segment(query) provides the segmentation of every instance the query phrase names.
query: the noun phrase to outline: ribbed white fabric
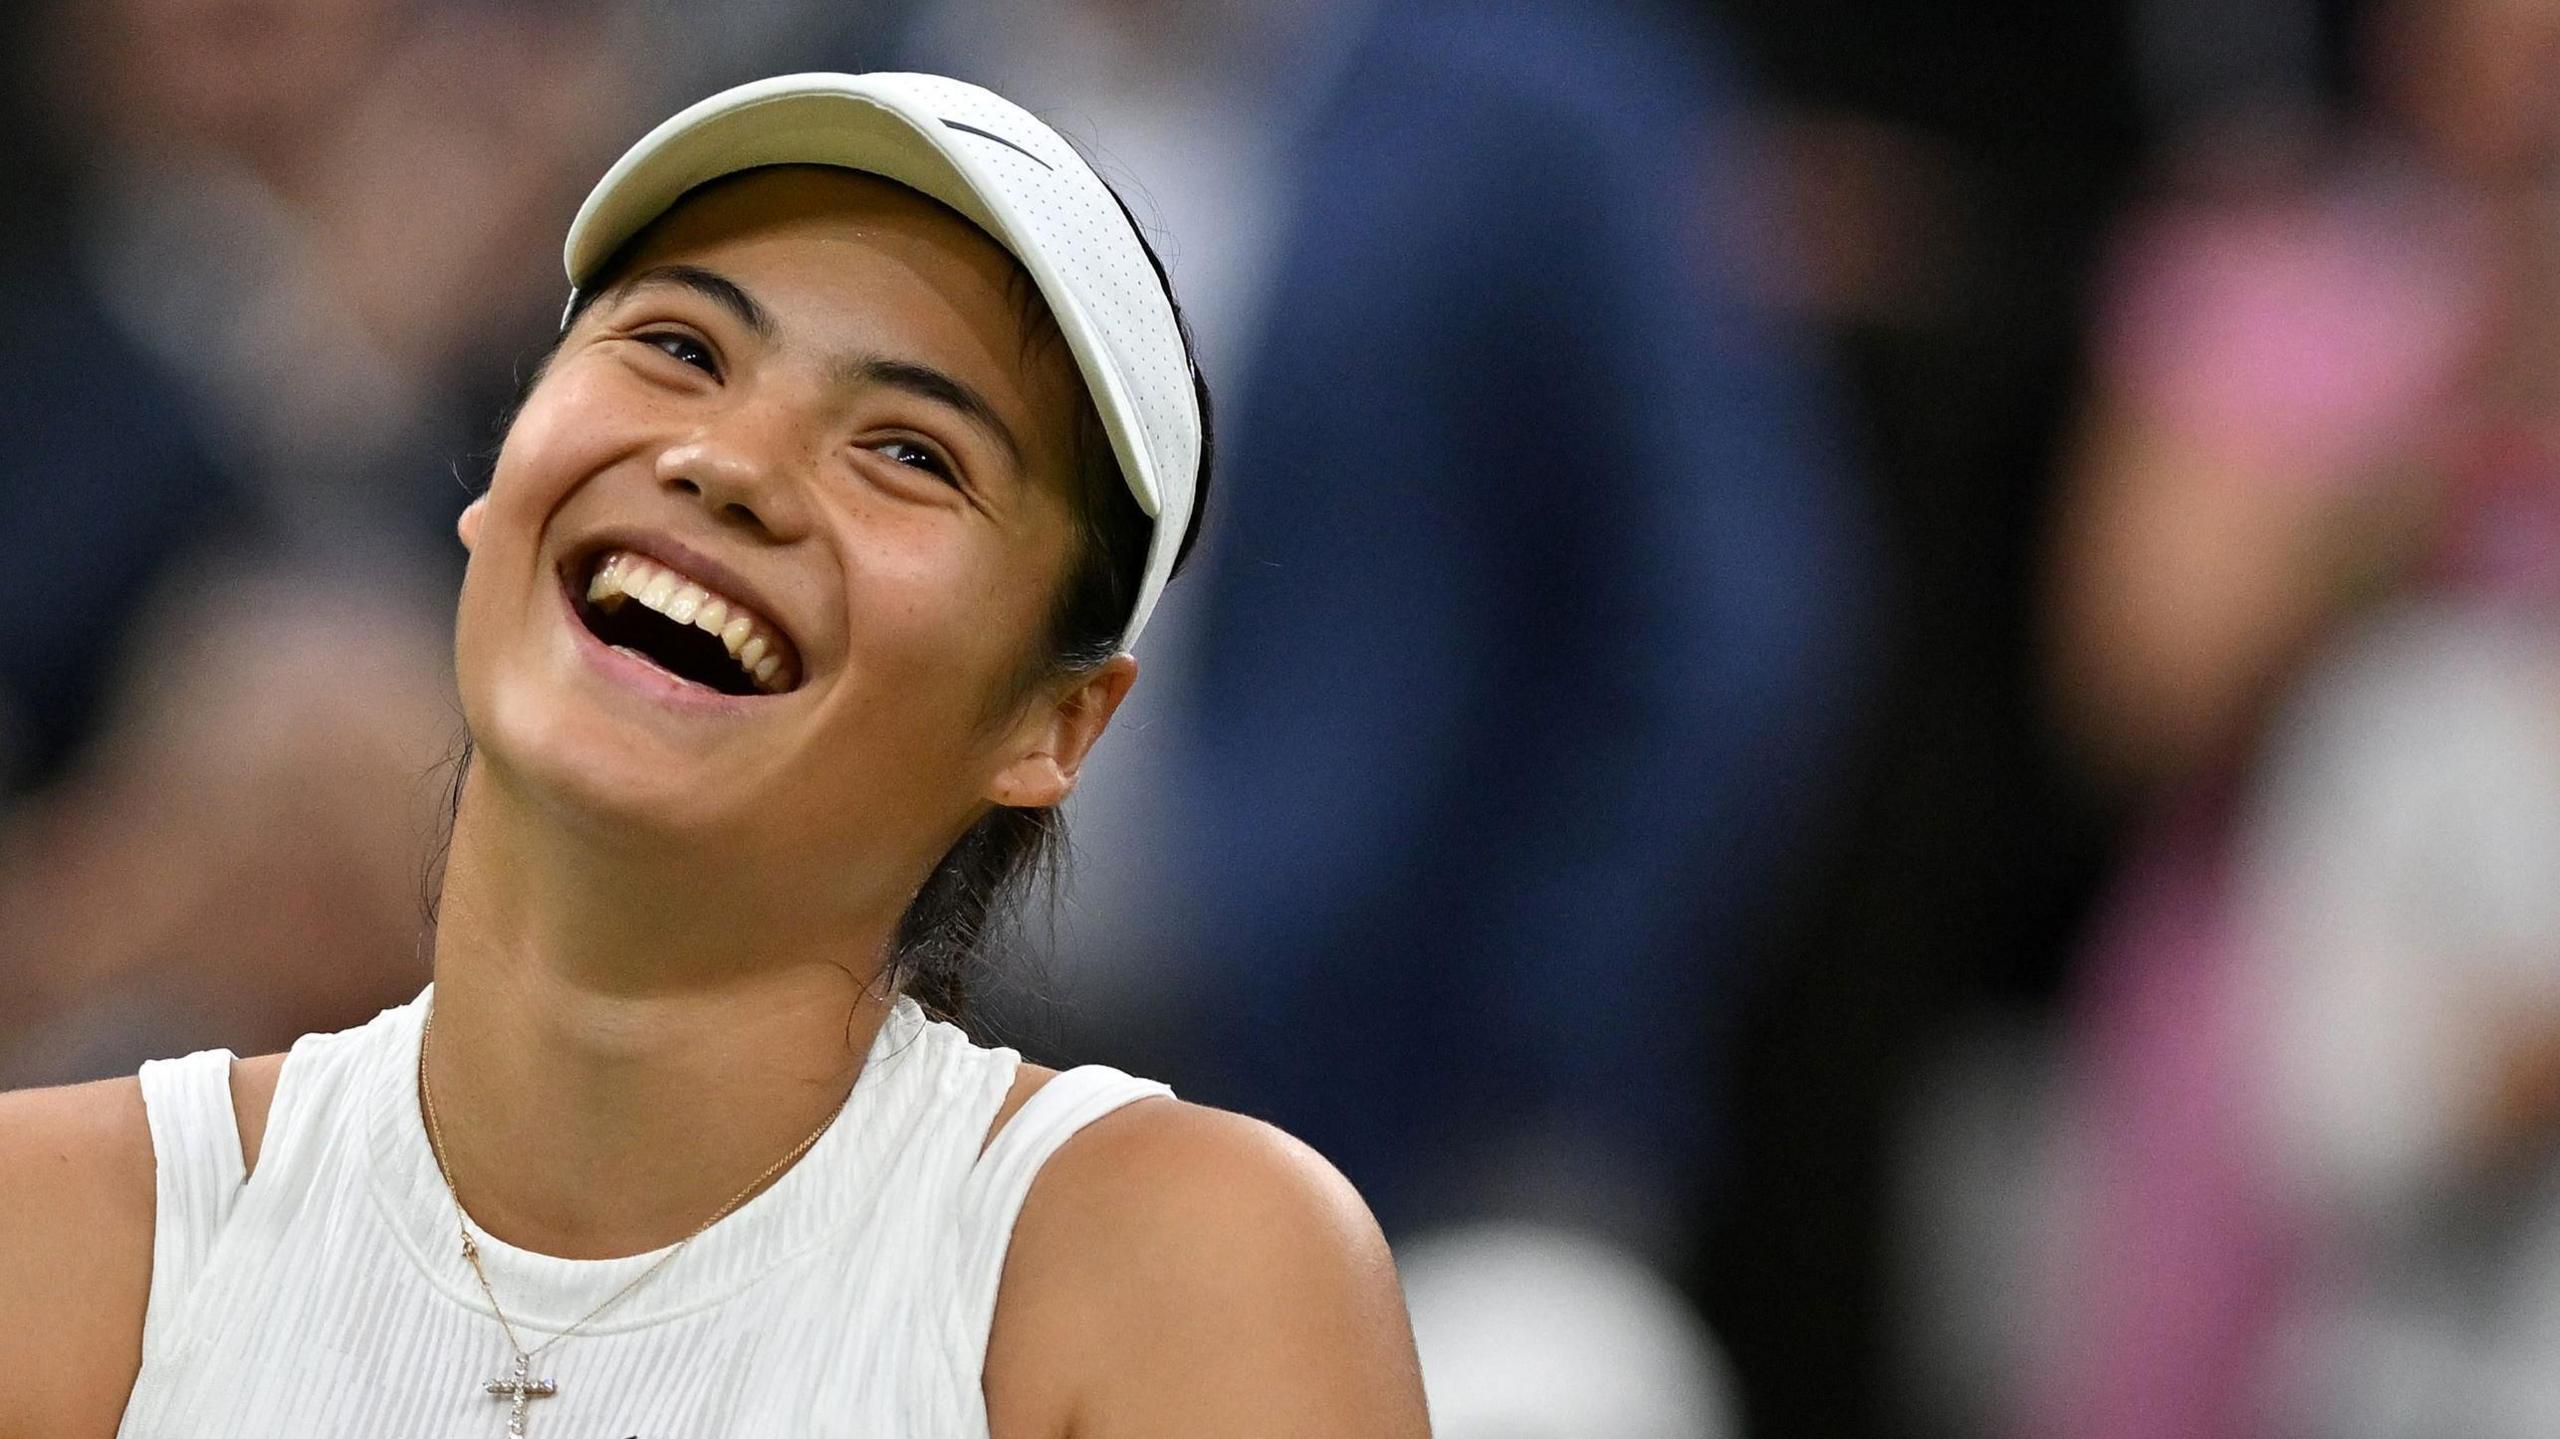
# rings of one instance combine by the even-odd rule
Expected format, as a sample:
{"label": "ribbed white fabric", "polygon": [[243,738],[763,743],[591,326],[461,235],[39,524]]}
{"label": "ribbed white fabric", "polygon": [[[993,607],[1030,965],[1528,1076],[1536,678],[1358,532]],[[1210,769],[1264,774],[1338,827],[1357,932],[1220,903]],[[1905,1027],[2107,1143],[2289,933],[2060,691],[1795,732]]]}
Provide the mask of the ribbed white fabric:
{"label": "ribbed white fabric", "polygon": [[[981,1047],[902,1000],[883,1026],[843,1114],[801,1161],[609,1312],[535,1362],[559,1393],[533,1402],[527,1428],[533,1439],[764,1439],[768,1436],[987,1436],[980,1374],[1004,1258],[1018,1211],[1040,1164],[1080,1127],[1128,1102],[1171,1091],[1100,1065],[1067,1070],[1034,1094],[980,1154],[986,1130],[1016,1075],[1017,1053]],[[119,1439],[248,1435],[435,1439],[504,1434],[510,1405],[482,1387],[510,1370],[510,1350],[456,1245],[454,1210],[434,1166],[415,1099],[415,1067],[427,995],[356,1029],[300,1040],[284,1064],[255,1173],[244,1183],[224,1050],[146,1064],[140,1075],[158,1167],[158,1220],[141,1371]],[[531,1343],[574,1322],[656,1257],[574,1262],[519,1249],[473,1228],[485,1267],[510,1317]]]}

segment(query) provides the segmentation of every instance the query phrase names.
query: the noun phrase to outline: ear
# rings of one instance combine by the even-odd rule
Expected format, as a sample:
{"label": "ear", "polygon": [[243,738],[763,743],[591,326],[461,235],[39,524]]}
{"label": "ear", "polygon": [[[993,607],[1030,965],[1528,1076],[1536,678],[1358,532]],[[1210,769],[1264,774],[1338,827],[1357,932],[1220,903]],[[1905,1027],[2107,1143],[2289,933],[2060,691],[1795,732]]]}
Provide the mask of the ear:
{"label": "ear", "polygon": [[456,527],[458,535],[467,552],[476,548],[477,539],[485,519],[488,498],[485,494],[471,500],[459,515]]}
{"label": "ear", "polygon": [[1074,791],[1083,761],[1136,681],[1137,665],[1132,657],[1120,653],[1043,704],[1036,702],[1017,733],[1015,756],[993,777],[985,796],[994,804],[1022,808],[1041,808],[1059,804]]}

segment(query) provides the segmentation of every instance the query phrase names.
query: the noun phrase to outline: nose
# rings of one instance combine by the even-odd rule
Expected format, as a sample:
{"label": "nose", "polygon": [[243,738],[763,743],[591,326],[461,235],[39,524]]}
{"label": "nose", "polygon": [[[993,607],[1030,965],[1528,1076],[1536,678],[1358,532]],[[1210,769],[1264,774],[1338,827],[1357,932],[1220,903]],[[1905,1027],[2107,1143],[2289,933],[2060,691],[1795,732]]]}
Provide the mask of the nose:
{"label": "nose", "polygon": [[769,538],[786,539],[796,536],[803,522],[802,502],[791,476],[787,427],[766,418],[734,411],[663,449],[655,467],[660,484],[695,498],[720,521],[745,527]]}

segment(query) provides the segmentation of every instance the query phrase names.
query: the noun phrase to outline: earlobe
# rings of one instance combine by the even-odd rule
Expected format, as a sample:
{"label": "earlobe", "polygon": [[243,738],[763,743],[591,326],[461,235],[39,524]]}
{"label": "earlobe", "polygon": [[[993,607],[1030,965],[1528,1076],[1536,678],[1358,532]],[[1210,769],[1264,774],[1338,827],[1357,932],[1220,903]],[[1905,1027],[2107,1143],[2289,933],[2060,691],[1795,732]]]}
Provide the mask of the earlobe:
{"label": "earlobe", "polygon": [[488,501],[486,494],[475,498],[467,504],[457,519],[457,533],[466,551],[475,549],[478,536],[482,526]]}
{"label": "earlobe", "polygon": [[1134,658],[1122,653],[1080,679],[1037,713],[1037,726],[1024,736],[1022,751],[994,777],[986,797],[994,804],[1017,808],[1046,808],[1063,802],[1075,789],[1082,763],[1135,682],[1137,667]]}
{"label": "earlobe", "polygon": [[1076,777],[1060,767],[1051,754],[1035,753],[1018,759],[999,773],[990,788],[988,798],[997,805],[1010,808],[1047,808],[1062,802],[1073,792]]}

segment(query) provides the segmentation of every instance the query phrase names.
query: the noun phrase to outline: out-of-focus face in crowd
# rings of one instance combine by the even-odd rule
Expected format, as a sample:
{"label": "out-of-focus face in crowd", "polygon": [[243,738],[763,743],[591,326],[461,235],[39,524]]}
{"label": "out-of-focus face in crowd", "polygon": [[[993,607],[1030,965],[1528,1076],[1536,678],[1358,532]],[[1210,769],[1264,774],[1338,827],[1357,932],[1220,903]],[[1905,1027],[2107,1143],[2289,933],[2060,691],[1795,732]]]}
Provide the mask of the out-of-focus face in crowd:
{"label": "out-of-focus face in crowd", "polygon": [[367,82],[397,36],[400,17],[392,0],[106,0],[102,3],[59,4],[55,21],[64,102],[119,141],[144,148],[202,147],[259,160],[290,149],[349,102],[349,92]]}
{"label": "out-of-focus face in crowd", "polygon": [[2530,182],[2541,178],[2560,157],[2560,0],[2399,0],[2382,13],[2375,46],[2376,78],[2385,102],[2444,163],[2484,184]]}
{"label": "out-of-focus face in crowd", "polygon": [[[366,343],[420,374],[456,373],[487,363],[474,349],[555,305],[556,276],[540,261],[583,180],[628,130],[636,85],[630,44],[613,27],[614,6],[577,0],[531,5],[461,4],[451,0],[54,0],[38,70],[56,134],[89,179],[135,164],[254,176],[300,230],[310,250],[296,261],[296,282],[349,308]],[[153,174],[141,194],[169,197],[163,177]]]}
{"label": "out-of-focus face in crowd", "polygon": [[557,235],[584,186],[631,133],[643,47],[615,28],[618,0],[40,0],[24,15],[23,92],[46,167],[61,170],[65,254],[18,284],[90,287],[124,348],[91,356],[108,386],[130,365],[192,399],[233,479],[309,529],[304,555],[391,554],[357,582],[210,534],[186,552],[185,604],[138,611],[129,630],[131,680],[110,693],[83,759],[44,794],[0,815],[0,981],[0,1074],[26,1083],[117,1071],[179,1031],[219,1034],[245,1050],[342,1024],[415,991],[421,844],[435,806],[427,771],[452,743],[447,597],[424,609],[402,573],[401,550],[440,555],[440,534],[400,535],[483,431],[479,398],[558,315]]}

